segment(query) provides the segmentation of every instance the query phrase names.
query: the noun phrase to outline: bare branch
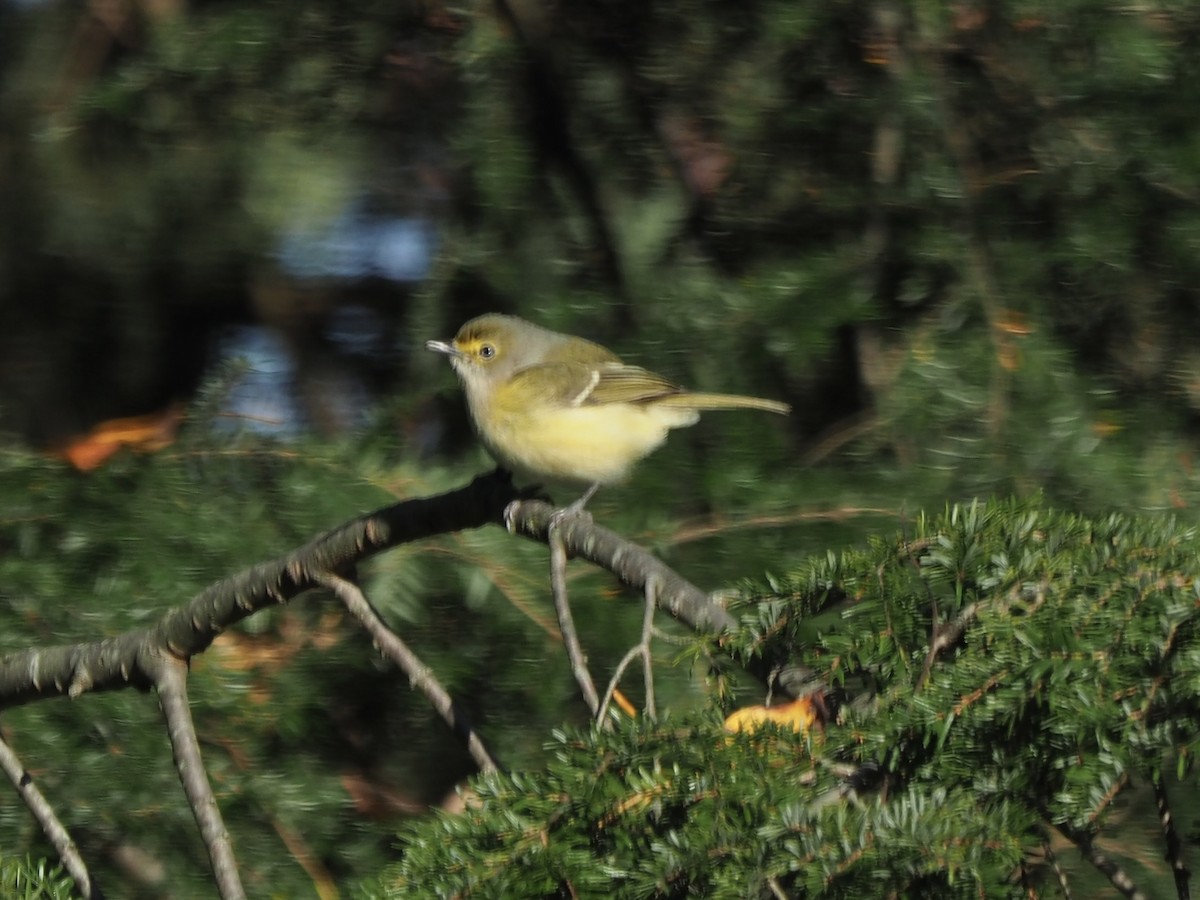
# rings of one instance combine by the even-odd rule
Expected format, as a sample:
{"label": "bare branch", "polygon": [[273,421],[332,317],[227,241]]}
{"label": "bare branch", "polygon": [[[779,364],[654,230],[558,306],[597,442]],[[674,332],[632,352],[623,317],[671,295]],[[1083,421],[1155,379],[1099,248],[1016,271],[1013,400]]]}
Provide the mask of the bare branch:
{"label": "bare branch", "polygon": [[784,890],[776,876],[769,876],[765,882],[773,897],[777,898],[777,900],[788,900],[788,895]]}
{"label": "bare branch", "polygon": [[72,838],[11,747],[0,734],[0,768],[4,771],[54,847],[61,861],[74,882],[75,889],[81,896],[90,900],[102,900],[103,894],[99,887],[92,882],[89,872]]}
{"label": "bare branch", "polygon": [[42,698],[65,694],[75,698],[88,691],[112,690],[132,686],[147,689],[151,682],[138,667],[139,656],[149,647],[183,660],[205,650],[221,632],[260,609],[285,602],[317,585],[314,572],[336,571],[389,548],[424,537],[501,522],[505,505],[521,495],[508,479],[493,473],[477,478],[465,488],[433,497],[401,502],[357,518],[317,538],[305,546],[278,559],[258,565],[211,585],[191,600],[168,611],[153,625],[102,640],[19,652],[0,657],[0,710]]}
{"label": "bare branch", "polygon": [[166,722],[177,770],[187,798],[208,851],[221,900],[244,900],[246,895],[241,883],[230,839],[204,768],[187,694],[187,662],[157,652],[142,661],[142,668],[154,683]]}
{"label": "bare branch", "polygon": [[330,589],[370,634],[376,647],[408,675],[412,685],[422,692],[436,711],[463,742],[476,765],[484,772],[495,772],[498,767],[464,712],[440,683],[432,672],[382,620],[360,588],[353,582],[333,573],[324,573],[318,580]]}

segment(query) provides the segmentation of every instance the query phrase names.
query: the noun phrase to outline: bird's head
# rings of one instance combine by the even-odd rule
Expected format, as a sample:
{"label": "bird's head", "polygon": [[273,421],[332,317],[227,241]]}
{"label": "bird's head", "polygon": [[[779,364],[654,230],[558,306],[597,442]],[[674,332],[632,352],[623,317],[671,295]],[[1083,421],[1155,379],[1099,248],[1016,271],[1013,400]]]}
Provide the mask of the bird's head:
{"label": "bird's head", "polygon": [[426,349],[446,355],[468,391],[487,389],[510,378],[517,370],[537,362],[543,342],[539,340],[541,329],[514,317],[497,314],[487,314],[464,323],[451,342],[427,341]]}

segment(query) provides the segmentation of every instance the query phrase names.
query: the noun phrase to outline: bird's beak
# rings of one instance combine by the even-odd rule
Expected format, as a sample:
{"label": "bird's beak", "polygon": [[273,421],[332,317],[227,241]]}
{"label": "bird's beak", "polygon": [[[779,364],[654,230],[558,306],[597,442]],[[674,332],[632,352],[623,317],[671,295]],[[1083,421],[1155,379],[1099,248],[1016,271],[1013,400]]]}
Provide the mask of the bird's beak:
{"label": "bird's beak", "polygon": [[430,340],[425,343],[425,348],[430,351],[441,353],[449,356],[453,359],[457,359],[464,356],[463,352],[451,344],[443,341]]}

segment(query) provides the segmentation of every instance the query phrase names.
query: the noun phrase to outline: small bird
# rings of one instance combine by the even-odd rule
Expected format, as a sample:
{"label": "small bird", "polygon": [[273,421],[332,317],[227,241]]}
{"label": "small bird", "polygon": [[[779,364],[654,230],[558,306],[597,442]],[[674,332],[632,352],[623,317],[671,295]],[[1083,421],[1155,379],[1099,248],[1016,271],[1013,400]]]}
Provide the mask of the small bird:
{"label": "small bird", "polygon": [[571,514],[582,509],[600,486],[623,481],[631,467],[663,443],[670,429],[695,425],[701,410],[746,408],[786,414],[791,410],[786,403],[744,396],[690,392],[643,368],[627,364],[603,346],[578,337],[557,333],[509,315],[485,314],[465,323],[451,342],[427,341],[426,349],[447,355],[462,384],[475,428],[489,452],[502,467],[543,479],[589,483],[586,493],[564,511]]}

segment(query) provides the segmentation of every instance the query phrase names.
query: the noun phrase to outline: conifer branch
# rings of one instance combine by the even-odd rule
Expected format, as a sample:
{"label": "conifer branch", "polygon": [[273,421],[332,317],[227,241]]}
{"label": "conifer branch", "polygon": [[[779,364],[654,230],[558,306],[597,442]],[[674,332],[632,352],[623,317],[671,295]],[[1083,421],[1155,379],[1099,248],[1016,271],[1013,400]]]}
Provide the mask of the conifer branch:
{"label": "conifer branch", "polygon": [[354,582],[333,573],[326,573],[318,579],[332,591],[371,636],[376,648],[407,674],[413,686],[419,690],[463,743],[471,757],[482,772],[496,772],[499,766],[484,745],[465,712],[440,683],[432,671],[379,616],[359,586]]}
{"label": "conifer branch", "polygon": [[5,773],[55,849],[67,872],[73,878],[75,891],[86,900],[103,900],[103,892],[93,881],[73,839],[11,747],[0,734],[0,767]]}
{"label": "conifer branch", "polygon": [[202,759],[187,694],[187,664],[184,660],[153,652],[142,661],[142,667],[154,684],[166,722],[178,774],[207,849],[220,896],[224,900],[244,900],[246,895],[240,880],[229,834],[225,826]]}

